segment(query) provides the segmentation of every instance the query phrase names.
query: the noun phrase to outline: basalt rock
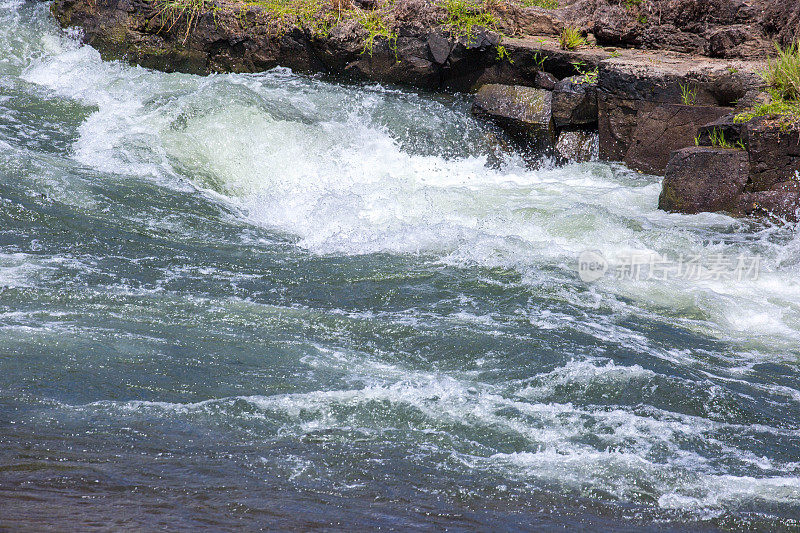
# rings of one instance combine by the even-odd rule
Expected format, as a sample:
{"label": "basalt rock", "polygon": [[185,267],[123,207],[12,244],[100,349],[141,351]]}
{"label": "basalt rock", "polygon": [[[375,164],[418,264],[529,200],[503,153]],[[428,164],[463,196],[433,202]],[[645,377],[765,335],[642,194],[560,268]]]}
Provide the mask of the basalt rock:
{"label": "basalt rock", "polygon": [[704,212],[733,212],[740,210],[741,198],[749,179],[748,157],[745,151],[710,147],[691,147],[675,151],[672,155],[668,164],[659,199],[659,208],[666,211],[693,214]]}
{"label": "basalt rock", "polygon": [[797,125],[789,126],[778,120],[770,120],[766,118],[757,118],[747,123],[745,132],[750,161],[751,182],[749,187],[749,191],[763,191],[771,189],[780,183],[793,180],[800,171],[800,129]]}
{"label": "basalt rock", "polygon": [[565,24],[563,15],[561,11],[542,8],[540,7],[517,7],[512,4],[505,7],[507,11],[501,20],[500,27],[506,34],[547,35],[559,35]]}
{"label": "basalt rock", "polygon": [[730,146],[738,134],[745,151],[720,147],[697,147],[674,152],[668,166],[659,205],[663,209],[685,213],[694,213],[704,211],[723,211],[738,216],[770,216],[797,223],[800,206],[800,128],[787,122],[787,118],[757,118],[745,124],[735,124],[730,115],[700,128],[704,142],[709,141],[711,132],[725,132],[725,142]]}
{"label": "basalt rock", "polygon": [[584,130],[567,130],[559,132],[555,148],[557,153],[564,161],[573,162],[583,162],[592,160],[596,158],[598,150],[598,137],[596,133]]}
{"label": "basalt rock", "polygon": [[775,190],[745,193],[739,198],[737,207],[734,214],[741,216],[775,218],[791,222],[798,222],[800,218],[800,191],[795,190]]}
{"label": "basalt rock", "polygon": [[598,120],[597,85],[596,81],[588,81],[585,76],[574,76],[560,81],[555,86],[553,90],[553,119],[556,127],[577,126],[586,126],[595,125]]}
{"label": "basalt rock", "polygon": [[534,87],[537,88],[552,91],[555,87],[559,80],[549,73],[544,71],[536,71],[534,78]]}
{"label": "basalt rock", "polygon": [[[717,119],[733,110],[708,111],[712,108],[725,108],[761,88],[764,82],[756,73],[762,64],[744,61],[728,63],[703,58],[679,56],[666,52],[656,55],[641,55],[608,59],[600,64],[598,92],[600,145],[600,157],[607,160],[625,160],[633,163],[636,168],[659,174],[663,173],[670,150],[691,145],[698,126]],[[675,129],[679,134],[675,142],[652,157],[642,152],[648,149],[652,140],[666,134],[658,122],[666,118],[674,123],[665,129]],[[686,110],[676,114],[675,107],[688,102],[699,110]],[[688,120],[696,120],[690,128]]]}
{"label": "basalt rock", "polygon": [[693,145],[697,134],[697,125],[710,122],[730,113],[731,109],[705,106],[690,106],[679,104],[666,104],[654,108],[648,113],[639,113],[637,119],[637,126],[633,133],[631,143],[625,155],[625,162],[630,168],[652,174],[663,174],[673,151]]}
{"label": "basalt rock", "polygon": [[472,110],[475,115],[492,120],[520,141],[538,148],[546,148],[552,146],[554,141],[554,132],[551,106],[552,94],[548,91],[522,86],[511,86],[493,84],[483,86],[477,93]]}
{"label": "basalt rock", "polygon": [[787,45],[793,24],[796,32],[800,9],[794,2],[783,0],[649,0],[645,2],[622,3],[616,0],[596,0],[596,8],[586,18],[591,24],[600,44],[666,50],[724,58],[750,58],[761,57],[770,50],[776,32]]}
{"label": "basalt rock", "polygon": [[702,146],[712,146],[712,136],[718,139],[722,138],[727,143],[732,145],[743,144],[746,142],[746,129],[744,124],[735,122],[735,114],[729,114],[703,125],[698,129],[697,140],[698,144]]}

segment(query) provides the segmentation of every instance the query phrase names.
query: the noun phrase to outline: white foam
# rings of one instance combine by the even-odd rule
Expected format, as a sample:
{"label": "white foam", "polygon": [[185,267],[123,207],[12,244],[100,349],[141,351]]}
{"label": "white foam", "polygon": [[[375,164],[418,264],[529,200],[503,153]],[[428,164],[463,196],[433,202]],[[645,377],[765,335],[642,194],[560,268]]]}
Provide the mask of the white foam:
{"label": "white foam", "polygon": [[[500,170],[487,167],[485,157],[476,154],[447,157],[405,149],[402,128],[387,126],[402,108],[409,127],[431,136],[439,127],[446,142],[457,133],[447,130],[441,114],[456,122],[462,119],[458,114],[396,91],[339,87],[301,79],[284,70],[255,76],[235,75],[200,77],[156,73],[117,63],[103,63],[95,50],[63,40],[49,44],[46,55],[26,70],[24,79],[99,108],[82,126],[75,150],[77,159],[100,170],[169,181],[183,176],[239,205],[250,222],[297,235],[299,245],[319,254],[421,253],[438,255],[443,262],[519,269],[533,285],[545,282],[540,269],[549,264],[572,270],[578,253],[587,248],[599,249],[611,259],[632,251],[673,256],[755,253],[763,256],[764,272],[759,280],[730,281],[616,282],[605,280],[597,284],[603,299],[621,297],[637,303],[636,313],[670,309],[707,318],[683,324],[703,333],[744,342],[769,352],[776,337],[792,343],[800,329],[800,283],[797,279],[798,268],[796,239],[775,245],[771,240],[778,230],[765,231],[757,240],[729,239],[742,225],[721,215],[677,216],[656,210],[659,183],[595,163],[531,171],[514,159]],[[563,322],[554,316],[542,326],[555,329]],[[730,244],[707,239],[717,233]]]}
{"label": "white foam", "polygon": [[[155,402],[100,402],[77,408],[111,410],[118,416],[190,416],[201,414],[247,419],[262,418],[280,422],[280,435],[305,435],[332,429],[355,431],[375,439],[392,430],[415,433],[419,448],[409,452],[424,455],[427,430],[444,426],[467,428],[478,439],[486,432],[498,432],[526,440],[531,451],[485,453],[465,452],[457,440],[452,441],[450,449],[437,431],[432,451],[449,453],[468,469],[501,473],[543,486],[557,486],[588,495],[602,494],[618,500],[657,502],[660,507],[707,514],[737,508],[755,500],[800,506],[800,465],[766,459],[727,443],[722,436],[730,434],[791,438],[800,436],[798,431],[754,425],[727,424],[651,408],[647,409],[577,407],[570,403],[535,403],[531,389],[516,393],[508,388],[441,373],[416,371],[356,354],[320,348],[316,356],[307,356],[308,365],[351,371],[350,380],[362,385],[352,389],[226,398],[188,404]],[[574,361],[561,368],[535,376],[535,380],[557,386],[567,380],[580,383],[613,382],[619,387],[636,386],[653,375],[640,367]],[[722,465],[737,464],[764,472],[762,477],[737,477],[727,473]],[[420,414],[409,419],[398,415],[410,409]],[[386,417],[385,409],[398,410],[398,414]],[[243,402],[257,411],[235,407]],[[693,443],[703,443],[698,450]]]}

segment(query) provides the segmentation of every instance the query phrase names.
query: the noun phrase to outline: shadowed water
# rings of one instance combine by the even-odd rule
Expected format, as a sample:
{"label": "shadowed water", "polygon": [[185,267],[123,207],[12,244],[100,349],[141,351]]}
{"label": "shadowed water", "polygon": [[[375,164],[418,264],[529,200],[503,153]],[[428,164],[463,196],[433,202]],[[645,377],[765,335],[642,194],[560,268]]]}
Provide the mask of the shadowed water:
{"label": "shadowed water", "polygon": [[[256,75],[192,76],[160,73],[100,59],[98,53],[55,27],[43,3],[0,3],[0,430],[0,526],[39,529],[331,528],[640,530],[797,529],[800,512],[800,266],[800,246],[793,227],[777,227],[712,215],[680,216],[656,211],[659,180],[600,162],[532,170],[514,153],[498,157],[485,126],[470,118],[467,98],[413,93],[377,86],[352,86],[278,70]],[[745,254],[763,259],[759,280],[579,281],[576,256],[587,248],[615,257],[632,251],[707,257]]]}

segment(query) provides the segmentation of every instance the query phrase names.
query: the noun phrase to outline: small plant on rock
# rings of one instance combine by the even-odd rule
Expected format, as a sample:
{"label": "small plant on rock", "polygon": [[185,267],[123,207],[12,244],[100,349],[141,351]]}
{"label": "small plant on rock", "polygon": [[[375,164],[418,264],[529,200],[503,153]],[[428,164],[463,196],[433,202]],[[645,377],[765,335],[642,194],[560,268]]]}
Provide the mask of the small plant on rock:
{"label": "small plant on rock", "polygon": [[778,94],[783,100],[800,100],[800,43],[796,43],[783,50],[776,44],[777,53],[777,57],[768,61],[767,69],[762,74],[764,79]]}
{"label": "small plant on rock", "polygon": [[512,64],[514,63],[509,54],[505,46],[501,45],[497,45],[497,60],[502,62],[503,61],[507,61]]}
{"label": "small plant on rock", "polygon": [[725,139],[724,130],[716,128],[711,132],[710,137],[711,145],[716,147],[725,148],[734,148],[734,145],[731,144]]}
{"label": "small plant on rock", "polygon": [[178,23],[183,22],[186,26],[184,37],[184,43],[188,38],[192,29],[196,24],[201,15],[209,10],[216,15],[217,6],[211,0],[157,0],[155,5],[158,10],[155,16],[161,23],[159,32],[166,28],[167,32],[171,31]]}
{"label": "small plant on rock", "polygon": [[692,106],[695,105],[697,96],[697,89],[688,84],[686,85],[680,84],[681,96],[681,100],[684,105]]}
{"label": "small plant on rock", "polygon": [[757,104],[751,109],[735,116],[734,122],[739,123],[747,122],[756,117],[768,116],[779,117],[782,129],[788,129],[800,122],[800,43],[796,43],[783,50],[776,44],[777,54],[776,58],[769,60],[767,67],[761,74],[763,78],[769,85],[770,102]]}
{"label": "small plant on rock", "polygon": [[586,42],[579,30],[572,27],[565,27],[562,31],[559,37],[559,43],[561,48],[565,50],[574,50],[586,44]]}
{"label": "small plant on rock", "polygon": [[386,39],[394,46],[397,40],[397,36],[393,29],[381,12],[377,11],[367,11],[362,14],[360,22],[368,34],[365,43],[363,53],[368,53],[371,55],[374,49],[375,41],[378,37]]}
{"label": "small plant on rock", "polygon": [[738,124],[748,122],[754,118],[759,117],[774,116],[781,117],[783,122],[788,125],[796,122],[800,122],[800,101],[784,100],[778,94],[773,91],[771,103],[757,104],[751,110],[740,113],[734,118],[734,122]]}
{"label": "small plant on rock", "polygon": [[578,61],[574,62],[571,62],[580,77],[578,81],[582,84],[589,84],[594,83],[598,80],[599,70],[597,67],[591,69],[587,68],[586,63],[582,61]]}

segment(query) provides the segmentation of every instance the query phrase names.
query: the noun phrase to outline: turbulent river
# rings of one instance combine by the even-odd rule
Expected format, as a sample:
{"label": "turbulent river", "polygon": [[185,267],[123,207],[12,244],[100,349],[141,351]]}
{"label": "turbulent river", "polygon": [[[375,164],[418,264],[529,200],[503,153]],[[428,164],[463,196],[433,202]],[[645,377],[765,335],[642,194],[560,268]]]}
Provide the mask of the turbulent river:
{"label": "turbulent river", "polygon": [[[0,525],[63,529],[307,528],[488,529],[793,529],[800,526],[800,242],[794,229],[712,215],[671,215],[656,210],[660,180],[600,162],[533,169],[514,153],[497,156],[485,126],[470,117],[468,98],[345,83],[279,69],[261,74],[197,76],[161,73],[101,59],[98,53],[55,25],[46,4],[4,0],[0,9]],[[578,279],[578,255],[587,248],[617,259],[633,252],[671,257],[758,257],[760,275],[625,279],[610,272],[592,284]]]}

